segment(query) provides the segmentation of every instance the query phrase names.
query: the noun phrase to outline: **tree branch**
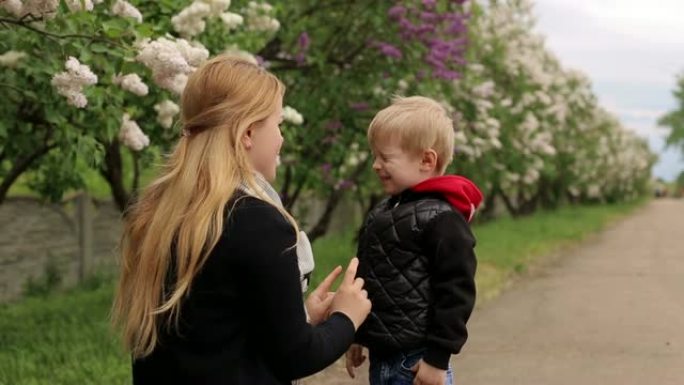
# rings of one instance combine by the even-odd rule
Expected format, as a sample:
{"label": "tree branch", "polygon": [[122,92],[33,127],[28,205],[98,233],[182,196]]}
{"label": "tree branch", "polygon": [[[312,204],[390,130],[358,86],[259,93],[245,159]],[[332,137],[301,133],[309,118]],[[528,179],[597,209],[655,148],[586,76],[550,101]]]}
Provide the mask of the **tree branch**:
{"label": "tree branch", "polygon": [[98,36],[79,34],[58,34],[39,29],[30,25],[23,21],[23,18],[18,20],[16,19],[0,17],[0,24],[13,24],[45,36],[53,40],[57,41],[61,39],[84,39],[101,42],[120,48],[126,48],[126,47],[110,39]]}
{"label": "tree branch", "polygon": [[27,154],[18,157],[13,163],[12,167],[7,174],[0,185],[0,204],[4,201],[10,188],[18,178],[22,174],[39,158],[43,156],[53,149],[57,147],[55,144],[48,144],[49,136],[51,135],[48,134],[43,144]]}

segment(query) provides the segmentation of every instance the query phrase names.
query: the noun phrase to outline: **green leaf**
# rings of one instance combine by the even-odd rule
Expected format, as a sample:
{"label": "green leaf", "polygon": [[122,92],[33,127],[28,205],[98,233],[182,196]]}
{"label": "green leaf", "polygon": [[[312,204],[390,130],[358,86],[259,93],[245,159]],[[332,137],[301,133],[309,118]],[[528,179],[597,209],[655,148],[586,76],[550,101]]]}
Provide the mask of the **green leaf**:
{"label": "green leaf", "polygon": [[118,38],[122,36],[126,30],[128,26],[128,22],[121,18],[115,18],[107,21],[102,24],[103,29],[106,35],[111,38]]}
{"label": "green leaf", "polygon": [[[107,53],[111,50],[104,44],[100,43],[95,43],[90,46],[90,51],[94,53]],[[84,57],[83,60],[86,60]]]}

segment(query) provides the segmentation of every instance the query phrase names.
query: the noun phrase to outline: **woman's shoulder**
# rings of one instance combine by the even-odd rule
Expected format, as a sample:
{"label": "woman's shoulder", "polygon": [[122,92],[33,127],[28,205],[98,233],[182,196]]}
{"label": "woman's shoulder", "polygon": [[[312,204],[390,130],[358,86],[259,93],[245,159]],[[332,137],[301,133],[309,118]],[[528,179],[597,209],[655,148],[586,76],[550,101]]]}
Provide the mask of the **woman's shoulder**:
{"label": "woman's shoulder", "polygon": [[241,191],[237,191],[231,198],[226,206],[226,212],[229,217],[244,211],[251,211],[253,210],[267,212],[280,213],[278,209],[272,204],[257,197],[245,193]]}
{"label": "woman's shoulder", "polygon": [[261,228],[265,227],[282,226],[292,227],[288,220],[279,209],[272,204],[259,198],[240,191],[233,196],[226,206],[226,220],[227,224],[232,225],[238,224],[242,226],[256,227]]}

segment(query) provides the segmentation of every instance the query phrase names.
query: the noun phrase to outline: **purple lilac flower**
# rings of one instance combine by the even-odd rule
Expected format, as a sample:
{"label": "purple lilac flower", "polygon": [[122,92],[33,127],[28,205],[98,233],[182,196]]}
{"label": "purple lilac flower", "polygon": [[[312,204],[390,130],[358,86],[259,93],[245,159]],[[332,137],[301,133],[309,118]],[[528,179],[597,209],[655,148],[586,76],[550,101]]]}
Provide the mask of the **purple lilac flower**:
{"label": "purple lilac flower", "polygon": [[[398,24],[399,36],[403,41],[416,42],[423,45],[427,50],[423,58],[432,70],[432,75],[439,78],[452,79],[458,77],[457,68],[465,62],[464,56],[467,30],[467,26],[464,20],[469,16],[458,12],[448,12],[440,13],[436,8],[436,0],[421,0],[420,5],[406,6],[397,4],[388,11],[389,18]],[[401,51],[396,47],[388,43],[383,42],[374,44],[384,55],[397,58],[401,57]],[[456,0],[456,4],[462,4],[467,0]]]}
{"label": "purple lilac flower", "polygon": [[358,112],[361,112],[365,111],[369,109],[369,104],[366,102],[358,102],[354,103],[351,103],[350,106],[351,109]]}
{"label": "purple lilac flower", "polygon": [[310,43],[310,38],[307,32],[302,32],[299,37],[298,39],[298,43],[301,50],[305,51],[309,49]]}
{"label": "purple lilac flower", "polygon": [[330,131],[334,132],[340,130],[343,126],[343,124],[338,120],[332,120],[328,121],[325,127],[328,131]]}
{"label": "purple lilac flower", "polygon": [[422,2],[424,7],[428,9],[432,9],[435,8],[436,4],[436,0],[423,0]]}
{"label": "purple lilac flower", "polygon": [[337,136],[335,135],[329,135],[325,137],[324,137],[322,141],[323,144],[334,144],[336,141],[337,143]]}
{"label": "purple lilac flower", "polygon": [[339,189],[344,190],[352,188],[355,184],[353,181],[346,179],[345,179],[338,182],[337,187]]}
{"label": "purple lilac flower", "polygon": [[377,42],[376,45],[380,52],[386,56],[398,59],[402,58],[402,52],[396,47],[390,44],[382,42]]}
{"label": "purple lilac flower", "polygon": [[299,50],[295,56],[296,63],[297,61],[298,66],[303,66],[306,62],[306,52],[308,51],[310,44],[310,38],[307,32],[302,32],[298,39]]}
{"label": "purple lilac flower", "polygon": [[325,175],[329,174],[332,169],[332,165],[329,163],[323,163],[325,164],[321,165],[321,170],[324,175]]}
{"label": "purple lilac flower", "polygon": [[400,5],[396,5],[392,7],[391,7],[388,12],[389,17],[393,19],[398,19],[402,17],[406,14],[406,9],[404,6]]}

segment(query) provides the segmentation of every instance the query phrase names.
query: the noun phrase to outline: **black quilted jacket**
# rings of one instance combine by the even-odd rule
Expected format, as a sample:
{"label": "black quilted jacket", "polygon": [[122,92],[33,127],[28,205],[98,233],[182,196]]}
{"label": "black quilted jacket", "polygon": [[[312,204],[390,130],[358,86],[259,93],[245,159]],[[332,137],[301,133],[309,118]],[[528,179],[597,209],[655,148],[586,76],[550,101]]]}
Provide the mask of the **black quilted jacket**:
{"label": "black quilted jacket", "polygon": [[422,348],[426,349],[423,359],[432,366],[446,369],[450,355],[458,353],[467,338],[466,323],[472,311],[475,300],[474,274],[476,269],[475,240],[464,217],[447,202],[441,193],[418,193],[408,190],[399,195],[380,202],[369,214],[361,231],[357,255],[360,260],[358,275],[365,280],[365,286],[373,305],[371,313],[357,333],[357,341],[371,350],[371,354],[376,357]]}

